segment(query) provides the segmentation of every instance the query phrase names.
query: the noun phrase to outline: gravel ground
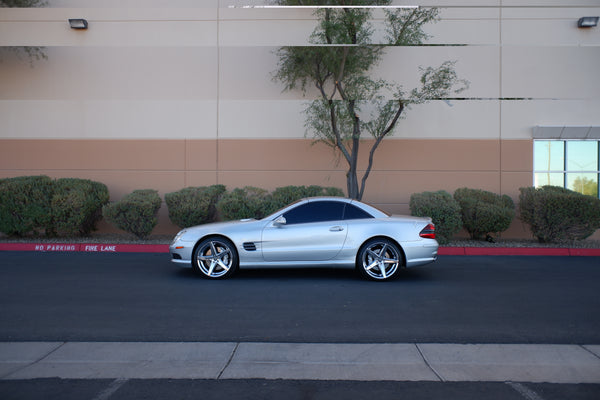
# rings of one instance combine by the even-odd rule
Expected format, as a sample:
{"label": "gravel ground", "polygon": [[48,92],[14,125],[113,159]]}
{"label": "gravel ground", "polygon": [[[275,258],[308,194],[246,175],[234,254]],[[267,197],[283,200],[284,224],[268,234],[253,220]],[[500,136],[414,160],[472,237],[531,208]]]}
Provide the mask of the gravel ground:
{"label": "gravel ground", "polygon": [[[93,233],[92,235],[81,237],[66,237],[48,238],[43,236],[9,237],[0,233],[0,242],[25,243],[35,242],[36,243],[96,243],[119,244],[169,244],[175,235],[152,235],[145,240],[141,240],[132,235],[122,234]],[[559,243],[543,244],[533,239],[499,239],[494,242],[478,241],[463,239],[461,240],[455,240],[443,246],[446,247],[534,247],[565,248],[600,248],[600,240],[594,240],[572,241]]]}

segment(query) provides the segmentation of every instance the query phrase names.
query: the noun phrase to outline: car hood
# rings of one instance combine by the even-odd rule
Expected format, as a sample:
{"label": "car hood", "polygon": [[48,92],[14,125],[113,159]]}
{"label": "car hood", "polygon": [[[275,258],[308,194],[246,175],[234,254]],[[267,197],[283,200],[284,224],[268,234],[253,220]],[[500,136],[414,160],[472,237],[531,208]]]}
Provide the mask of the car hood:
{"label": "car hood", "polygon": [[249,225],[260,223],[261,221],[254,219],[245,219],[241,220],[238,220],[222,222],[209,223],[190,227],[184,229],[179,233],[182,235],[182,239],[185,240],[189,237],[193,238],[195,241],[199,236],[209,233],[224,233],[231,229],[235,229],[239,227],[249,227]]}

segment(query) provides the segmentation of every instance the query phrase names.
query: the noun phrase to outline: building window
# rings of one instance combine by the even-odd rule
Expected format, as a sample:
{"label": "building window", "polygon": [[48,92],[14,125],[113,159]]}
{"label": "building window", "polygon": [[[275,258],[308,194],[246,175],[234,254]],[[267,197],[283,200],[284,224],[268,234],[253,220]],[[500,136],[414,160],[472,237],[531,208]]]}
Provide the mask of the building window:
{"label": "building window", "polygon": [[584,194],[599,197],[598,186],[600,170],[599,161],[600,141],[592,140],[535,140],[534,145],[534,186],[538,187],[546,185],[561,186]]}

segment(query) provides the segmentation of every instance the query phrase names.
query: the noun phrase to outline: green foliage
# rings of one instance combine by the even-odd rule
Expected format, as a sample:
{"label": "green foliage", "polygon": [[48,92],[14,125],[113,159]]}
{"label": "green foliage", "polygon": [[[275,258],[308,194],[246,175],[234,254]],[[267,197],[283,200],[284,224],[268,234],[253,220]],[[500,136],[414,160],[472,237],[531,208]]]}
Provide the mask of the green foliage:
{"label": "green foliage", "polygon": [[214,185],[206,187],[188,187],[176,192],[166,194],[165,199],[169,212],[169,217],[172,222],[182,228],[198,225],[214,221],[217,214],[216,204],[221,196],[226,190],[225,185]]}
{"label": "green foliage", "polygon": [[436,238],[440,244],[445,244],[449,242],[454,234],[458,232],[462,227],[461,210],[460,206],[456,200],[446,191],[439,191],[435,192],[424,192],[411,195],[409,206],[411,211],[411,215],[422,217],[431,217],[436,229]]}
{"label": "green foliage", "polygon": [[24,235],[32,232],[36,233],[44,229],[47,235],[60,235],[87,234],[96,229],[96,224],[101,217],[102,206],[108,202],[109,195],[108,190],[104,184],[82,179],[68,178],[53,180],[46,176],[27,176],[0,180],[0,231],[10,235]]}
{"label": "green foliage", "polygon": [[162,202],[156,190],[147,189],[143,190],[136,190],[114,203],[108,204],[103,207],[103,214],[106,220],[118,228],[135,235],[140,239],[143,239],[150,235],[158,221],[157,214]]}
{"label": "green foliage", "polygon": [[344,193],[341,189],[333,187],[323,187],[315,185],[309,186],[289,186],[277,188],[272,194],[271,213],[300,199],[308,197],[327,196],[344,197]]}
{"label": "green foliage", "polygon": [[465,229],[468,231],[472,239],[483,239],[487,234],[498,233],[504,231],[509,227],[515,215],[515,208],[514,203],[510,197],[506,195],[499,195],[490,192],[474,189],[463,188],[455,190],[454,197],[461,207],[462,218]]}
{"label": "green foliage", "polygon": [[534,236],[542,243],[558,242],[568,240],[581,240],[587,238],[600,228],[600,202],[598,198],[581,194],[561,187],[549,186],[544,186],[540,188],[526,187],[520,189],[519,208],[522,221],[529,225]]}
{"label": "green foliage", "polygon": [[51,201],[52,217],[51,226],[49,230],[52,234],[69,235],[87,235],[96,229],[97,222],[102,218],[102,208],[109,200],[109,192],[105,184],[84,179],[70,178],[57,179],[54,183],[54,191]]}
{"label": "green foliage", "polygon": [[407,11],[400,10],[386,11],[388,23],[386,29],[388,43],[398,46],[417,45],[422,44],[431,37],[422,29],[426,24],[438,22],[440,20],[439,13],[439,9],[435,8],[429,8],[421,7],[416,9],[412,9]]}
{"label": "green foliage", "polygon": [[53,182],[48,176],[26,176],[0,180],[0,231],[8,235],[16,235],[20,236],[46,228],[50,225],[51,219],[51,198],[53,191]]}
{"label": "green foliage", "polygon": [[253,187],[237,188],[230,192],[223,194],[218,202],[217,207],[220,219],[225,220],[234,220],[248,218],[253,218],[260,219],[300,199],[308,197],[327,196],[345,197],[343,191],[334,187],[324,187],[313,185],[311,186],[289,186],[277,188],[271,193],[263,189]]}
{"label": "green foliage", "polygon": [[245,187],[235,189],[222,195],[217,205],[218,212],[220,219],[225,221],[252,218],[259,219],[269,214],[272,202],[272,197],[266,190],[253,187]]}

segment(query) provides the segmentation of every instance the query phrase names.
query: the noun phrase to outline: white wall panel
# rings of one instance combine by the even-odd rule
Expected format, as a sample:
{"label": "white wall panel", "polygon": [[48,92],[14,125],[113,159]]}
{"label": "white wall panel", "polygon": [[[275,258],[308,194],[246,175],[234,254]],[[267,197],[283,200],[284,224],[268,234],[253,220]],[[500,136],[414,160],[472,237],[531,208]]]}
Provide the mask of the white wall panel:
{"label": "white wall panel", "polygon": [[522,46],[581,46],[600,45],[600,30],[596,29],[577,29],[577,18],[572,19],[530,20],[509,20],[503,21],[502,38],[503,45]]}
{"label": "white wall panel", "polygon": [[[398,122],[397,128],[390,139],[418,138],[423,139],[499,139],[499,101],[491,101],[436,101],[412,107],[405,111],[403,119]],[[219,138],[304,138],[305,134],[303,109],[307,106],[305,101],[238,101],[229,100],[219,102]]]}
{"label": "white wall panel", "polygon": [[219,0],[140,0],[47,0],[50,7],[68,7],[91,8],[102,7],[113,8],[117,7],[126,8],[142,8],[165,7],[166,4],[171,8],[188,8],[192,7],[207,8],[215,8],[219,5]]}
{"label": "white wall panel", "polygon": [[[448,60],[457,60],[456,70],[461,79],[467,79],[470,83],[470,89],[460,94],[461,97],[499,97],[499,64],[500,55],[498,47],[478,46],[459,47],[388,47],[381,62],[372,72],[372,76],[399,83],[409,90],[420,85],[420,74],[419,67],[436,67]],[[272,99],[303,99],[300,89],[290,92],[282,92],[283,87],[280,83],[273,81],[272,76],[277,64],[276,47],[226,47],[220,49],[220,99],[255,99],[259,100]],[[306,98],[311,99],[318,98],[319,94],[310,86]]]}
{"label": "white wall panel", "polygon": [[308,40],[315,27],[314,21],[310,20],[297,20],[293,21],[281,20],[245,20],[241,21],[222,21],[219,25],[219,42],[221,46],[304,46],[310,44]]}
{"label": "white wall panel", "polygon": [[[497,6],[501,5],[503,0],[420,0],[417,4],[421,6],[446,7],[488,7]],[[395,0],[392,4],[416,4],[409,1]]]}
{"label": "white wall panel", "polygon": [[524,46],[520,47],[507,47],[503,48],[502,65],[502,91],[503,97],[524,97],[562,99],[587,99],[598,98],[600,91],[600,79],[597,79],[600,62],[600,47],[559,47],[547,46],[541,47]]}
{"label": "white wall panel", "polygon": [[499,63],[500,55],[498,47],[480,46],[461,46],[459,47],[392,47],[386,50],[386,54],[381,63],[372,73],[376,76],[380,76],[386,80],[398,82],[407,89],[411,89],[420,85],[419,81],[421,74],[418,67],[437,67],[445,61],[457,61],[455,69],[461,79],[466,79],[471,83],[468,90],[459,94],[460,97],[499,97]]}
{"label": "white wall panel", "polygon": [[0,79],[0,99],[150,99],[217,99],[217,47],[196,47],[188,48],[166,47],[149,48],[145,47],[119,48],[115,47],[52,47],[47,49],[48,59],[36,62],[34,68],[23,62],[0,62],[0,77],[10,77],[10,79]]}
{"label": "white wall panel", "polygon": [[217,110],[216,101],[40,101],[31,100],[19,101],[1,100],[0,105],[0,119],[3,123],[0,137],[16,139],[215,139],[217,130],[216,118]]}
{"label": "white wall panel", "polygon": [[427,28],[427,33],[433,36],[426,43],[433,44],[460,45],[498,45],[500,38],[499,20],[477,20],[445,19]]}
{"label": "white wall panel", "polygon": [[[309,39],[316,26],[316,21],[310,10],[288,10],[280,9],[276,10],[254,9],[221,9],[219,14],[220,22],[219,40],[222,46],[279,46],[292,45],[297,46],[310,44]],[[499,40],[499,9],[491,8],[462,9],[441,9],[441,19],[438,23],[423,27],[431,37],[427,42],[431,44],[497,44]],[[384,14],[379,11],[375,11],[371,23],[374,29],[372,43],[386,43],[385,35]]]}
{"label": "white wall panel", "polygon": [[219,69],[220,73],[219,84],[219,93],[220,99],[290,100],[304,98],[299,90],[291,92],[283,92],[283,87],[280,83],[273,81],[272,74],[276,70],[278,59],[274,53],[278,47],[222,47],[220,51],[220,58]]}
{"label": "white wall panel", "polygon": [[591,126],[600,125],[600,98],[592,100],[546,100],[524,101],[504,101],[502,104],[502,139],[529,139],[532,137],[533,127],[538,125],[547,126]]}
{"label": "white wall panel", "polygon": [[575,7],[594,6],[598,7],[598,0],[502,0],[502,5],[506,7],[526,7],[530,6],[547,7],[557,6],[566,7]]}
{"label": "white wall panel", "polygon": [[399,122],[393,138],[449,139],[494,139],[499,138],[499,102],[495,99],[485,101],[435,101],[425,104],[414,106],[405,112],[405,118]]}
{"label": "white wall panel", "polygon": [[[268,10],[228,9],[229,5],[266,4],[265,0],[50,0],[48,9],[3,9],[0,15],[0,45],[45,45],[49,59],[30,68],[26,63],[0,63],[0,114],[10,120],[10,129],[1,130],[0,137],[96,137],[104,135],[138,137],[253,137],[304,137],[302,92],[281,92],[282,86],[271,78],[278,59],[273,53],[277,46],[306,44],[315,22],[311,10]],[[433,44],[466,44],[462,46],[389,48],[381,64],[371,73],[412,88],[419,78],[418,66],[438,65],[445,60],[457,60],[457,73],[472,83],[470,89],[460,95],[484,100],[454,101],[452,108],[440,101],[413,108],[401,125],[398,137],[496,138],[501,134],[502,138],[531,138],[531,127],[540,124],[596,124],[600,87],[597,71],[600,60],[600,28],[577,29],[575,25],[579,16],[600,14],[599,0],[422,0],[420,6],[441,6],[442,21],[427,28]],[[69,29],[67,19],[72,17],[88,18],[91,28],[83,32]],[[497,102],[500,97],[534,98],[538,100]],[[67,120],[85,128],[81,132],[63,125]],[[33,104],[36,118],[20,120],[31,113]],[[196,134],[197,124],[207,128]],[[393,4],[413,4],[400,0]]]}
{"label": "white wall panel", "polygon": [[[194,10],[190,13],[183,12],[160,14],[160,10],[132,15],[131,11],[92,9],[83,11],[76,9],[4,9],[0,22],[0,46],[171,46],[217,46],[217,23],[215,19],[209,20],[212,15]],[[68,22],[68,18],[84,18],[88,20],[89,28],[85,30],[72,30]]]}
{"label": "white wall panel", "polygon": [[239,100],[222,100],[219,104],[219,138],[229,139],[236,138],[280,138],[304,138],[304,118],[302,111],[305,107],[304,101],[258,100],[245,101]]}

